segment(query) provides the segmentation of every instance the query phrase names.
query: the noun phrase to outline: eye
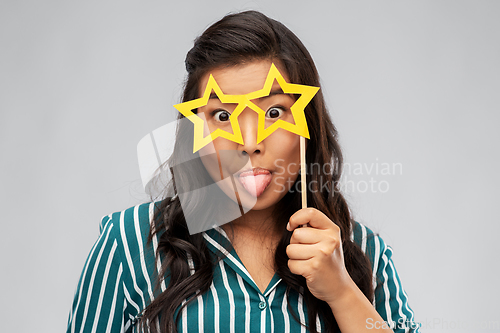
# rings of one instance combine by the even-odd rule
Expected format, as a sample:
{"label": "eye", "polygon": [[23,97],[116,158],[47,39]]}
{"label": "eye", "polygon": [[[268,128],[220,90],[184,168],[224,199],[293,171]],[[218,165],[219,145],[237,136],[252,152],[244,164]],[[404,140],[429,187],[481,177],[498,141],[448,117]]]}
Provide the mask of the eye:
{"label": "eye", "polygon": [[271,118],[281,118],[285,111],[283,107],[282,107],[274,106],[276,107],[272,107],[266,111],[266,117]]}
{"label": "eye", "polygon": [[215,120],[221,122],[225,122],[229,120],[230,114],[228,111],[222,110],[217,110],[212,113]]}

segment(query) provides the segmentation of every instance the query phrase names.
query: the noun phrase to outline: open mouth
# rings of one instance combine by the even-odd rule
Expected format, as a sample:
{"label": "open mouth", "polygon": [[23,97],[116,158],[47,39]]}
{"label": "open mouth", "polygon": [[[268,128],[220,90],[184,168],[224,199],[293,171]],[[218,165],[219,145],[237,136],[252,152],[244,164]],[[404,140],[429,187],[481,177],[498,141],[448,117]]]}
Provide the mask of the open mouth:
{"label": "open mouth", "polygon": [[242,185],[251,195],[255,197],[259,197],[265,190],[271,182],[272,178],[272,174],[269,170],[260,168],[253,168],[255,169],[248,170],[241,172],[238,176],[239,181]]}

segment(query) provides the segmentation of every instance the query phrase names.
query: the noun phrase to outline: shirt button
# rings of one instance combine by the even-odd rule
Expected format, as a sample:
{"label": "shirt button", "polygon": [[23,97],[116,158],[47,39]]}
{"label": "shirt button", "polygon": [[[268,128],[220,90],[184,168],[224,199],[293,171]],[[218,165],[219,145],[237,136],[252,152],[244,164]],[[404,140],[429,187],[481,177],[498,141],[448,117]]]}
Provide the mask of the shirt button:
{"label": "shirt button", "polygon": [[263,310],[265,309],[267,305],[265,301],[261,301],[258,306],[259,306],[259,309]]}

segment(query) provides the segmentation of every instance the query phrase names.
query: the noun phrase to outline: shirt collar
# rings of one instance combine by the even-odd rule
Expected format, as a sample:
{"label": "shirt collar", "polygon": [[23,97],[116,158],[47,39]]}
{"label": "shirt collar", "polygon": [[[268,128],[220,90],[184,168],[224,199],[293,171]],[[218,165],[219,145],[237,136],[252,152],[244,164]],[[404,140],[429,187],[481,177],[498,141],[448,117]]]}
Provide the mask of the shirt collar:
{"label": "shirt collar", "polygon": [[[258,287],[238,256],[224,230],[218,226],[204,232],[203,231],[203,236],[210,251],[217,257],[223,256],[224,257],[223,261],[229,266],[248,283],[258,291],[260,292]],[[282,279],[275,274],[267,287],[266,291],[264,292],[264,296],[268,296],[274,289]]]}

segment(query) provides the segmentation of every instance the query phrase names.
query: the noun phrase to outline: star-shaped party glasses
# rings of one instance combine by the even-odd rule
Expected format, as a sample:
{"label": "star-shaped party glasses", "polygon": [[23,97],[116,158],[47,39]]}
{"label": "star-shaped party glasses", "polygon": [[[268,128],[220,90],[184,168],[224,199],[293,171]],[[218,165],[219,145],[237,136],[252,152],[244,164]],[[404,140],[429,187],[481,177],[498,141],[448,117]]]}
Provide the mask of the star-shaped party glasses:
{"label": "star-shaped party glasses", "polygon": [[[271,64],[263,89],[242,95],[227,95],[223,93],[212,75],[210,75],[203,96],[197,99],[174,105],[174,107],[194,124],[194,134],[193,153],[202,148],[219,136],[239,144],[243,144],[243,138],[238,121],[238,117],[244,109],[248,107],[258,113],[258,123],[257,144],[262,141],[276,130],[280,128],[304,137],[309,139],[309,133],[305,116],[304,109],[318,91],[319,87],[288,83],[283,77],[274,64]],[[279,119],[266,129],[265,126],[265,111],[260,108],[251,101],[263,97],[270,95],[274,80],[276,80],[284,93],[288,94],[301,95],[290,108],[295,124]],[[228,132],[218,128],[205,137],[203,136],[204,130],[204,120],[192,111],[207,104],[212,91],[214,91],[221,103],[233,103],[237,105],[229,118],[233,133]]]}

